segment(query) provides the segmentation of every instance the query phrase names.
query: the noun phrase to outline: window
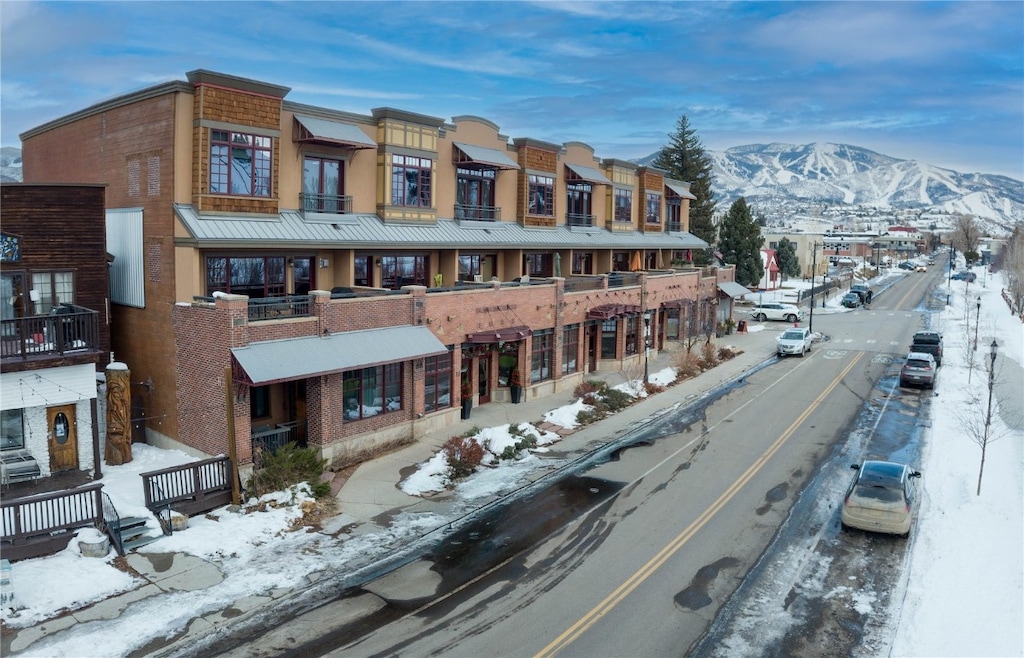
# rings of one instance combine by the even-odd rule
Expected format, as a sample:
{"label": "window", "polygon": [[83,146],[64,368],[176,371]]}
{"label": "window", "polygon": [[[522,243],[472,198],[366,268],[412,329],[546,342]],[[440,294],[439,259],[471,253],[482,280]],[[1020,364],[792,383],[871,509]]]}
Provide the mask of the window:
{"label": "window", "polygon": [[534,331],[532,338],[531,369],[531,382],[534,383],[552,378],[553,350],[553,329]]}
{"label": "window", "polygon": [[611,359],[616,357],[617,319],[611,319],[602,322],[601,329],[601,358]]}
{"label": "window", "polygon": [[23,416],[23,410],[19,408],[0,411],[0,449],[4,450],[15,449],[20,449],[25,448]]}
{"label": "window", "polygon": [[359,420],[402,409],[402,364],[397,363],[351,371],[343,372],[343,392],[344,422]]}
{"label": "window", "polygon": [[577,372],[578,368],[579,328],[579,324],[574,324],[565,327],[563,331],[562,358],[562,373],[565,374]]}
{"label": "window", "polygon": [[614,221],[628,223],[631,221],[632,196],[632,190],[619,188],[616,187],[614,197],[615,206],[614,209]]}
{"label": "window", "polygon": [[430,208],[432,203],[431,190],[431,179],[432,163],[430,159],[392,154],[392,186],[391,205],[396,206],[419,207]]}
{"label": "window", "polygon": [[[26,316],[27,309],[26,305],[29,301],[29,295],[25,288],[25,275],[21,273],[13,273],[3,272],[0,276],[0,319],[9,320]],[[14,332],[14,327],[5,325],[3,330]]]}
{"label": "window", "polygon": [[571,226],[589,226],[593,225],[592,202],[592,184],[579,182],[567,184],[567,223]]}
{"label": "window", "polygon": [[39,301],[33,302],[32,315],[44,315],[50,313],[52,309],[64,303],[70,304],[74,302],[74,289],[72,272],[67,271],[63,272],[36,272],[32,274],[32,288],[39,293]]}
{"label": "window", "polygon": [[448,354],[424,358],[425,385],[424,406],[425,413],[451,407],[452,403],[452,355],[450,351]]}
{"label": "window", "polygon": [[625,349],[626,354],[636,354],[639,349],[641,336],[639,330],[640,320],[640,316],[627,316],[624,321],[626,334]]}
{"label": "window", "polygon": [[214,129],[211,133],[210,174],[210,192],[216,194],[229,194],[260,197],[271,197],[272,138],[224,130]]}
{"label": "window", "polygon": [[593,256],[592,252],[574,252],[572,260],[572,274],[593,274]]}
{"label": "window", "polygon": [[397,290],[406,285],[414,285],[429,286],[428,276],[429,266],[429,256],[423,255],[416,256],[384,256],[380,258],[381,274],[381,287],[386,289]]}
{"label": "window", "polygon": [[264,386],[252,387],[250,391],[250,418],[253,420],[271,416],[270,397],[270,385]]}
{"label": "window", "polygon": [[526,263],[526,272],[532,277],[547,277],[552,275],[553,269],[553,258],[551,254],[534,253],[525,255]]}
{"label": "window", "polygon": [[680,308],[666,308],[664,318],[665,338],[671,340],[679,340],[680,315]]}
{"label": "window", "polygon": [[285,295],[285,256],[259,257],[227,256],[225,257],[210,257],[206,259],[207,288],[206,295],[212,295],[216,292],[245,295],[251,298],[264,298]]}
{"label": "window", "polygon": [[494,205],[496,172],[492,169],[471,169],[460,167],[457,171],[456,196],[456,218],[464,219],[488,220],[492,221],[498,219]]}
{"label": "window", "polygon": [[344,166],[343,161],[313,157],[306,157],[304,161],[303,182],[303,210],[312,212],[333,213],[341,213],[346,211],[344,200],[344,184],[343,180]]}
{"label": "window", "polygon": [[682,214],[681,216],[682,200],[680,196],[670,194],[666,200],[666,226],[668,231],[682,231]]}
{"label": "window", "polygon": [[618,251],[613,253],[613,259],[612,266],[614,271],[630,271],[631,269],[630,265],[631,255],[629,251]]}
{"label": "window", "polygon": [[530,174],[528,177],[528,195],[529,200],[528,207],[528,214],[546,216],[554,216],[553,194],[554,188],[554,179],[549,176],[545,176]]}
{"label": "window", "polygon": [[645,217],[646,223],[651,224],[661,224],[661,195],[654,192],[646,192],[645,197],[645,204],[646,208]]}

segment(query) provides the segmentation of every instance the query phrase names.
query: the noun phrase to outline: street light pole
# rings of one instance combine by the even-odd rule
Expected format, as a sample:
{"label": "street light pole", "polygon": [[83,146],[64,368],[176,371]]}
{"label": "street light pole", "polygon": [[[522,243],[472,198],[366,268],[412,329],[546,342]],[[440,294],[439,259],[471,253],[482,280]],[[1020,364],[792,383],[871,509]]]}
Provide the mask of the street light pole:
{"label": "street light pole", "polygon": [[651,312],[648,310],[644,315],[644,339],[645,343],[644,366],[644,382],[645,384],[649,383],[649,354],[651,342],[650,334],[651,316]]}
{"label": "street light pole", "polygon": [[951,278],[953,266],[954,253],[953,248],[952,242],[951,240],[950,247],[948,268],[947,281],[947,293],[946,306],[950,306],[950,298]]}
{"label": "street light pole", "polygon": [[978,296],[977,301],[977,305],[976,324],[974,340],[973,346],[973,350],[977,350],[978,334],[978,329],[980,322],[980,316],[981,298],[982,297]]}
{"label": "street light pole", "polygon": [[814,290],[816,270],[816,260],[817,244],[812,242],[812,262],[811,293],[809,313],[809,332],[813,333],[813,313],[815,304],[814,297]]}

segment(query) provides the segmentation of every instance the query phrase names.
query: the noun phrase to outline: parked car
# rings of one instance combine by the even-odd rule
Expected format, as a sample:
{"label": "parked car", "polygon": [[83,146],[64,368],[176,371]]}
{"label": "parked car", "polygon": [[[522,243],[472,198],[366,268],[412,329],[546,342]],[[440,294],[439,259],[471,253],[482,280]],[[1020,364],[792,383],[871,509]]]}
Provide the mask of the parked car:
{"label": "parked car", "polygon": [[854,292],[848,292],[841,298],[841,305],[848,308],[857,308],[862,304],[860,295]]}
{"label": "parked car", "polygon": [[851,285],[850,292],[858,294],[860,296],[862,304],[870,304],[873,297],[873,291],[869,288],[867,284],[861,283]]}
{"label": "parked car", "polygon": [[929,266],[933,266],[935,263],[934,259],[931,259],[931,258],[927,260],[927,265]]}
{"label": "parked car", "polygon": [[904,270],[913,271],[915,268],[915,264],[909,261],[906,261],[899,263],[898,267]]}
{"label": "parked car", "polygon": [[962,280],[971,283],[975,282],[977,277],[975,273],[971,271],[962,271],[958,272],[950,277],[954,280]]}
{"label": "parked car", "polygon": [[805,327],[794,327],[787,330],[777,338],[777,355],[780,357],[793,354],[803,357],[804,354],[810,352],[813,339],[813,337],[809,329]]}
{"label": "parked car", "polygon": [[937,365],[933,355],[923,352],[910,352],[907,357],[901,369],[899,384],[902,388],[915,385],[930,389],[934,389],[937,373]]}
{"label": "parked car", "polygon": [[942,363],[942,334],[936,331],[918,331],[913,335],[911,348],[910,352],[924,352],[932,355],[936,362],[936,367],[941,367]]}
{"label": "parked car", "polygon": [[856,528],[867,531],[905,536],[909,534],[917,505],[917,500],[915,480],[922,474],[903,463],[869,460],[860,465],[851,465],[857,472],[844,498],[841,514],[842,528]]}
{"label": "parked car", "polygon": [[772,320],[780,320],[794,323],[803,319],[803,311],[796,306],[789,304],[772,302],[756,305],[752,308],[749,313],[753,318],[759,321]]}

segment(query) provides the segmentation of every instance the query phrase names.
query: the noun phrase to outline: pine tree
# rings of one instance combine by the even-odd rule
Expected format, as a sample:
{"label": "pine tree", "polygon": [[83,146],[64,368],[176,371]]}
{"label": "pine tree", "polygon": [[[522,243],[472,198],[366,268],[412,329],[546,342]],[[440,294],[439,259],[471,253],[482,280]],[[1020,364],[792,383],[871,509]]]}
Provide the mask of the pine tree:
{"label": "pine tree", "polygon": [[[696,198],[690,202],[689,221],[689,232],[713,246],[716,241],[716,228],[713,220],[716,204],[712,188],[712,164],[694,130],[690,126],[687,118],[684,114],[677,121],[675,133],[669,135],[669,145],[661,149],[652,165],[667,172],[670,178],[691,183],[690,190]],[[712,248],[705,251],[699,251],[694,254],[694,264],[699,265],[706,265],[712,262]]]}
{"label": "pine tree", "polygon": [[778,243],[776,250],[776,255],[779,267],[784,277],[799,277],[801,273],[799,260],[796,254],[796,244],[791,241],[787,238],[783,236]]}
{"label": "pine tree", "polygon": [[720,227],[719,250],[723,255],[725,262],[736,266],[736,282],[744,286],[753,286],[758,284],[762,275],[762,264],[760,249],[763,242],[760,228],[753,218],[752,214],[744,198],[740,197],[731,206]]}

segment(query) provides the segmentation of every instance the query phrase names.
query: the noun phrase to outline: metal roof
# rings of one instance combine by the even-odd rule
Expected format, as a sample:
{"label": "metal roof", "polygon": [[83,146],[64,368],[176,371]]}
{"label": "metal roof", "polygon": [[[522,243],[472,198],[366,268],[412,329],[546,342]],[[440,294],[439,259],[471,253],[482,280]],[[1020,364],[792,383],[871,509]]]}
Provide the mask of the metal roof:
{"label": "metal roof", "polygon": [[691,192],[685,187],[676,183],[666,182],[664,185],[681,197],[689,199],[694,200],[696,199],[695,195]]}
{"label": "metal roof", "polygon": [[446,353],[447,349],[430,330],[423,326],[404,325],[377,329],[336,333],[327,335],[260,342],[231,350],[233,356],[248,378],[249,383],[256,386],[401,361]]}
{"label": "metal roof", "polygon": [[733,298],[740,297],[747,294],[750,294],[751,291],[747,288],[735,282],[720,282],[718,285],[718,289]]}
{"label": "metal roof", "polygon": [[353,145],[364,148],[373,148],[377,146],[376,142],[368,137],[360,128],[353,124],[317,118],[295,113],[294,118],[301,125],[316,139],[346,145]]}
{"label": "metal roof", "polygon": [[494,166],[501,169],[520,169],[519,165],[505,154],[498,150],[478,146],[459,143],[454,143],[455,148],[462,152],[467,159],[476,163]]}
{"label": "metal roof", "polygon": [[579,165],[566,163],[566,167],[582,180],[589,182],[607,185],[611,185],[613,182],[597,169]]}
{"label": "metal roof", "polygon": [[396,248],[521,248],[549,249],[562,248],[588,249],[702,249],[708,246],[704,241],[687,232],[642,233],[638,231],[576,230],[563,225],[552,228],[526,228],[515,222],[460,222],[450,219],[439,219],[433,223],[420,225],[384,223],[377,215],[357,214],[337,215],[334,222],[322,220],[322,215],[315,221],[306,220],[300,211],[286,210],[275,216],[238,216],[198,215],[190,204],[174,204],[175,213],[192,239],[177,238],[179,245],[194,242],[203,247],[257,246],[339,248],[364,248],[385,246]]}

